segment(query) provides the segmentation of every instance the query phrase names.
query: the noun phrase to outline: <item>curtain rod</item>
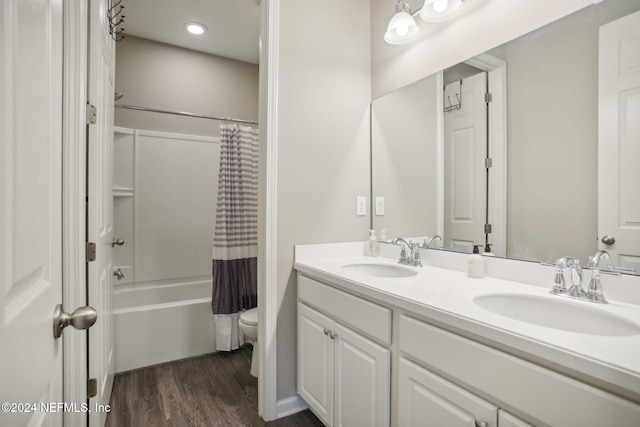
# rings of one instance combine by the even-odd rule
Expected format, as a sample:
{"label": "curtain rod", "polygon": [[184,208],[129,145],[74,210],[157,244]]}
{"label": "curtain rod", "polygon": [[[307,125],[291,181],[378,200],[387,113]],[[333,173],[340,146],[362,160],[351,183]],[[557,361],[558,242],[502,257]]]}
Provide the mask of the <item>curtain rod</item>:
{"label": "curtain rod", "polygon": [[159,113],[176,115],[189,117],[196,118],[200,118],[216,120],[236,122],[237,123],[258,124],[258,122],[248,120],[231,118],[223,117],[209,116],[187,112],[172,111],[168,110],[164,110],[152,108],[121,104],[115,104],[115,108],[121,108],[141,111],[154,112]]}

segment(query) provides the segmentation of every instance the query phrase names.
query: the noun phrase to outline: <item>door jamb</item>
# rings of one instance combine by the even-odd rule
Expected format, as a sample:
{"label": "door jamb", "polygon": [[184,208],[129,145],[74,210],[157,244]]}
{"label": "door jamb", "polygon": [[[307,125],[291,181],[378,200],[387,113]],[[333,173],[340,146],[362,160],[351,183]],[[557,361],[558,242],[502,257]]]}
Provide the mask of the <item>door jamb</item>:
{"label": "door jamb", "polygon": [[[87,33],[87,2],[83,0],[65,0],[63,8],[63,93],[62,106],[63,110],[62,173],[62,255],[63,273],[62,294],[63,305],[68,312],[87,304],[85,253],[86,231],[86,141]],[[70,328],[64,333],[63,344],[63,394],[64,402],[79,405],[87,401],[87,332]],[[63,415],[64,426],[87,426],[87,413],[80,412],[68,412]]]}

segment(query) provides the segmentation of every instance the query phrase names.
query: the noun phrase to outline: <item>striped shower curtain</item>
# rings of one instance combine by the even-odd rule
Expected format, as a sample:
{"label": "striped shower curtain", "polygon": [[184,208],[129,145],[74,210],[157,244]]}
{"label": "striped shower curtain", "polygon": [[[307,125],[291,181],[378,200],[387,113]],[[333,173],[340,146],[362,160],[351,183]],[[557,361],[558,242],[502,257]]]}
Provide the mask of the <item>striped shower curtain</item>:
{"label": "striped shower curtain", "polygon": [[216,327],[216,346],[218,350],[229,351],[238,348],[245,342],[238,325],[240,312],[257,306],[257,249],[258,219],[257,215],[258,203],[258,130],[250,127],[227,123],[220,125],[221,137],[221,150],[212,266],[213,281],[212,304]]}

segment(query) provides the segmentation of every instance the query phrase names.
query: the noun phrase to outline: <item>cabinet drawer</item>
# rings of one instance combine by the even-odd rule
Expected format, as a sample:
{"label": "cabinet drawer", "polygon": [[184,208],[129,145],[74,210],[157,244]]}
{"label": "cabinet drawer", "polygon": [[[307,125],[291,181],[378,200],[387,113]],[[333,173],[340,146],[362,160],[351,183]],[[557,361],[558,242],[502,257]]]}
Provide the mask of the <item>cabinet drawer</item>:
{"label": "cabinet drawer", "polygon": [[417,320],[406,316],[399,316],[399,346],[401,351],[446,376],[481,392],[492,399],[528,414],[542,424],[556,426],[637,426],[640,419],[640,406],[591,386],[531,363]]}
{"label": "cabinet drawer", "polygon": [[334,288],[302,275],[298,273],[298,298],[308,304],[316,307],[333,318],[352,327],[388,346],[391,342],[391,310]]}

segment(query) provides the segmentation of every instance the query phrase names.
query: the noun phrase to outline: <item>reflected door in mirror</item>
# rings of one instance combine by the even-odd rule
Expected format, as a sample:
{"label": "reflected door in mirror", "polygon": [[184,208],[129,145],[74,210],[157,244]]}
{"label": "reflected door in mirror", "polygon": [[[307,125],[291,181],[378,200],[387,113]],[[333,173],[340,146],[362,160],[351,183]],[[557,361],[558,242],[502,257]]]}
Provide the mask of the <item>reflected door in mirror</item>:
{"label": "reflected door in mirror", "polygon": [[446,108],[450,99],[457,99],[456,94],[460,92],[461,108],[445,112],[444,117],[445,204],[444,211],[444,247],[457,251],[471,253],[474,245],[483,245],[487,242],[484,231],[487,215],[487,170],[485,166],[485,160],[487,156],[487,109],[485,101],[487,90],[487,79],[485,71],[457,82],[446,85],[444,100]]}

